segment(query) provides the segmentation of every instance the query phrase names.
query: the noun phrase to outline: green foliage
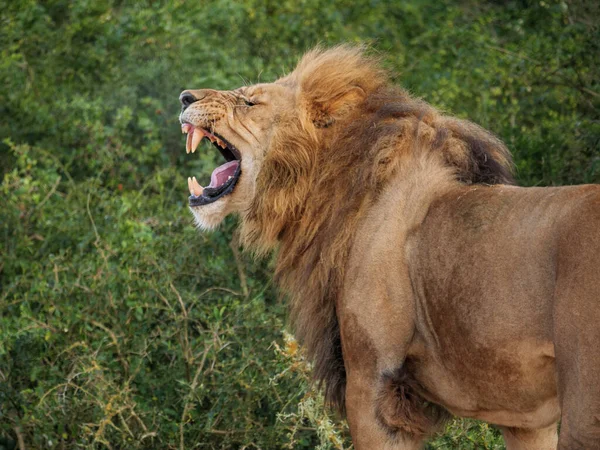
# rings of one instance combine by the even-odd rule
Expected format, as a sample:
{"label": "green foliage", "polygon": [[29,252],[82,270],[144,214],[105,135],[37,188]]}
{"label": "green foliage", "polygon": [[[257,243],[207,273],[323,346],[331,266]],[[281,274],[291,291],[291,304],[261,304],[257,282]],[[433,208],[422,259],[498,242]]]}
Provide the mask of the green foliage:
{"label": "green foliage", "polygon": [[[285,309],[270,282],[268,264],[240,256],[233,235],[235,220],[228,220],[219,232],[198,234],[187,210],[186,176],[193,174],[207,176],[216,156],[211,150],[186,158],[177,120],[179,91],[188,87],[232,88],[251,80],[272,80],[292,68],[302,51],[317,43],[366,42],[383,55],[397,82],[439,107],[472,119],[497,133],[513,149],[521,183],[546,185],[600,181],[600,44],[597,8],[591,2],[527,1],[496,2],[412,0],[402,2],[323,0],[155,2],[0,0],[0,166],[2,172],[0,222],[0,449],[15,447],[20,437],[28,448],[239,449],[307,448],[338,449],[349,447],[347,427],[323,407],[322,398],[308,386],[308,369],[293,340],[285,334]],[[498,431],[476,421],[454,420],[428,448],[502,449]]]}

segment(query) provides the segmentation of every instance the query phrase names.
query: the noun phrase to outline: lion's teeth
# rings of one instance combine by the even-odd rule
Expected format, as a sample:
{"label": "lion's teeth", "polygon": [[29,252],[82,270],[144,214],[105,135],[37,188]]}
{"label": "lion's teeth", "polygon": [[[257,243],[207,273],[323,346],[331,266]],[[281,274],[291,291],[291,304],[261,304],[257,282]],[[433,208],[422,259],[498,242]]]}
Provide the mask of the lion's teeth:
{"label": "lion's teeth", "polygon": [[193,187],[192,182],[191,176],[190,178],[189,176],[187,180],[188,182],[188,188],[191,195],[194,195]]}
{"label": "lion's teeth", "polygon": [[189,131],[194,127],[190,124],[187,123],[183,124],[182,125],[181,130],[182,128],[182,133],[189,133]]}
{"label": "lion's teeth", "polygon": [[203,191],[203,187],[198,183],[195,177],[193,177],[192,180],[192,184],[193,194],[198,197],[198,196],[202,195]]}
{"label": "lion's teeth", "polygon": [[191,152],[194,153],[203,137],[204,136],[200,133],[193,133],[192,137],[191,148]]}
{"label": "lion's teeth", "polygon": [[217,143],[220,147],[225,149],[226,147],[226,145],[221,139],[217,138],[216,139]]}
{"label": "lion's teeth", "polygon": [[187,134],[186,143],[186,153],[189,153],[191,149],[192,142],[193,136],[197,133],[189,133]]}

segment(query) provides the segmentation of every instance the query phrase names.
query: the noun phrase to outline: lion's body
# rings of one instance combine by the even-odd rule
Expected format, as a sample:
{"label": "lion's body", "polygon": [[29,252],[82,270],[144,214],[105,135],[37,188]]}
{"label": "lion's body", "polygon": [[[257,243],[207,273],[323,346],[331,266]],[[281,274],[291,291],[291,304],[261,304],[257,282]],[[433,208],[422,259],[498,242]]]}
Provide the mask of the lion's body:
{"label": "lion's body", "polygon": [[[578,397],[580,416],[589,431],[598,426],[593,416],[599,409],[600,365],[599,356],[600,322],[600,185],[563,188],[519,188],[508,186],[454,186],[432,179],[427,170],[415,176],[422,177],[423,192],[405,194],[406,180],[399,179],[380,199],[359,229],[350,261],[348,284],[340,301],[342,335],[349,334],[344,352],[377,355],[378,373],[403,366],[412,381],[411,385],[423,399],[441,405],[455,415],[476,418],[507,427],[537,429],[553,426],[560,417],[560,387],[555,352],[579,342],[579,356],[573,350],[563,352],[568,375],[583,369],[572,395]],[[411,417],[390,414],[381,418],[389,425],[409,430]],[[600,436],[592,434],[586,439],[583,434],[580,448],[597,448]],[[406,207],[405,195],[421,197],[413,210]],[[574,315],[567,304],[579,302]],[[359,403],[376,405],[377,401],[361,399]],[[566,342],[557,342],[557,330]],[[556,448],[556,436],[549,444]]]}
{"label": "lion's body", "polygon": [[520,188],[512,186],[512,157],[500,140],[476,125],[444,115],[403,91],[389,86],[386,74],[359,49],[345,46],[326,51],[314,50],[305,56],[294,72],[278,81],[232,91],[186,91],[182,122],[216,132],[240,151],[242,174],[233,193],[207,206],[191,207],[199,225],[212,227],[231,211],[241,215],[241,236],[246,245],[262,253],[276,249],[276,280],[290,298],[292,323],[330,403],[346,410],[356,450],[417,448],[448,412],[478,418],[502,426],[508,450],[548,450],[557,446],[556,420],[562,417],[559,449],[600,449],[600,187]]}

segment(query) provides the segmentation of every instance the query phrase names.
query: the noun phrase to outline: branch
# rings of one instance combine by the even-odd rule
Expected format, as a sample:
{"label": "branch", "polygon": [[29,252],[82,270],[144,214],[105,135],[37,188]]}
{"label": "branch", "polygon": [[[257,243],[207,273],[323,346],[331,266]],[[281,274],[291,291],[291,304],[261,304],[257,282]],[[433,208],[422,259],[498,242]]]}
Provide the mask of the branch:
{"label": "branch", "polygon": [[240,244],[238,232],[236,230],[233,235],[229,245],[233,253],[234,258],[238,272],[239,277],[242,291],[246,299],[249,295],[249,291],[247,283],[247,278],[243,267],[243,263],[239,252],[239,248]]}

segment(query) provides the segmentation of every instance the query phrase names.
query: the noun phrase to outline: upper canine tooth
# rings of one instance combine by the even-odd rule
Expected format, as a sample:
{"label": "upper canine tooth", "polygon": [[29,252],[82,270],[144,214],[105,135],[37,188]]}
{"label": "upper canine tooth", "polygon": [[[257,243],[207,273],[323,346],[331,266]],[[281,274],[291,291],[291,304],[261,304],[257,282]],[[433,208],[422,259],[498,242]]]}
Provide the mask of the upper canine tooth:
{"label": "upper canine tooth", "polygon": [[191,149],[193,136],[194,136],[197,134],[192,132],[193,133],[188,133],[186,139],[186,153],[189,153]]}
{"label": "upper canine tooth", "polygon": [[191,152],[194,153],[203,137],[204,136],[200,133],[194,133],[192,137],[191,148]]}

